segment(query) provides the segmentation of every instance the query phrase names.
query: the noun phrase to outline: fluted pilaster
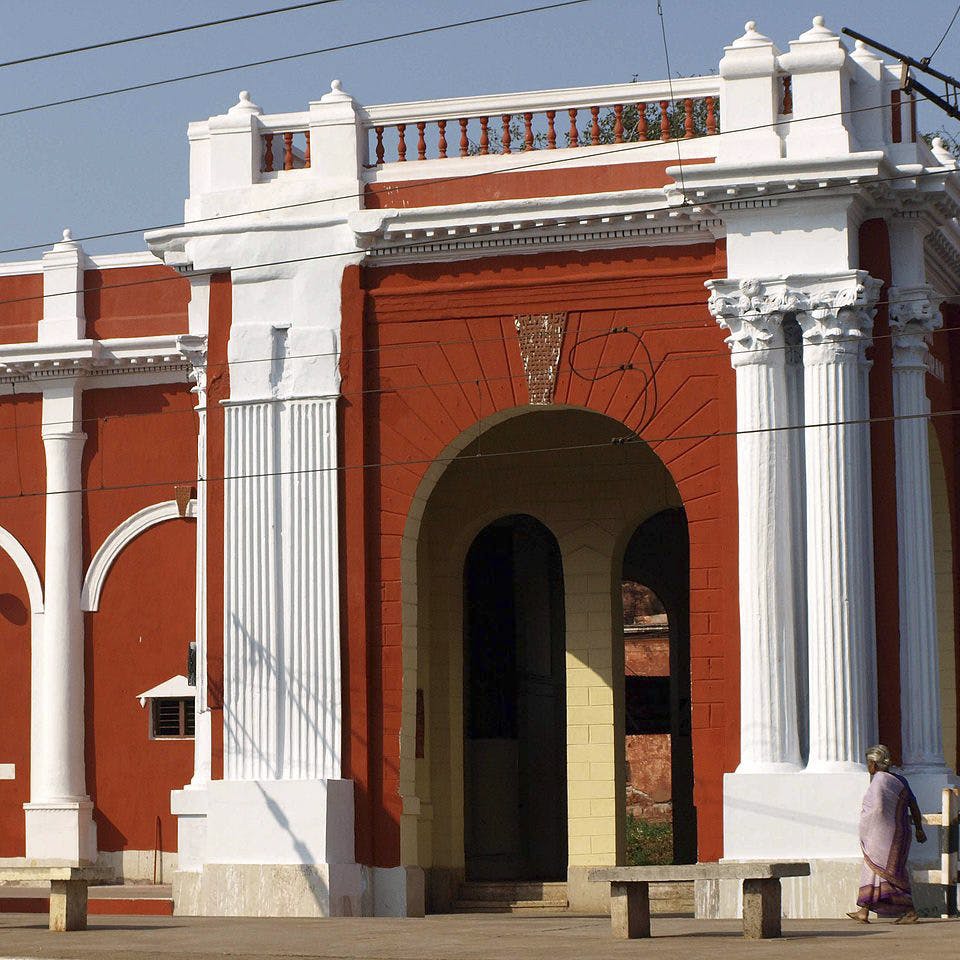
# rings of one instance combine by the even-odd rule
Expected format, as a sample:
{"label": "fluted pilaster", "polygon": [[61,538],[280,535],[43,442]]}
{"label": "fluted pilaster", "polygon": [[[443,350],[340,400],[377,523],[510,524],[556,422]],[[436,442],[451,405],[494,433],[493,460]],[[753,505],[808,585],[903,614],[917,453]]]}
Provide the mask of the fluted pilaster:
{"label": "fluted pilaster", "polygon": [[798,708],[795,584],[798,578],[795,527],[799,468],[790,436],[791,410],[783,320],[793,301],[766,291],[760,281],[744,280],[734,287],[730,281],[711,281],[710,309],[730,335],[727,340],[736,372],[738,438],[737,442],[739,506],[739,593],[741,641],[741,760],[738,773],[799,769],[801,762]]}
{"label": "fluted pilaster", "polygon": [[866,349],[870,342],[874,302],[880,284],[858,270],[805,293],[804,309],[797,315],[803,331],[807,553],[807,607],[810,740],[808,770],[837,771],[860,769],[876,728],[876,669],[869,419]]}
{"label": "fluted pilaster", "polygon": [[900,629],[901,728],[903,765],[913,770],[944,770],[944,762],[939,680],[939,662],[932,535],[932,514],[928,436],[929,400],[926,391],[927,337],[942,324],[936,294],[928,287],[891,289],[890,324],[893,340],[893,391],[895,427]]}

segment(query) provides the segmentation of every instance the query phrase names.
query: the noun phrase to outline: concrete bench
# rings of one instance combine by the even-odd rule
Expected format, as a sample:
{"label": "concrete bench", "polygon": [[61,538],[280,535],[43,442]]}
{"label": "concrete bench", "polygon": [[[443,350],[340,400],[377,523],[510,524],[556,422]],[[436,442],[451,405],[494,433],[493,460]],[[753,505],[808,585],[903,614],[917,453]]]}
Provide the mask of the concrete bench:
{"label": "concrete bench", "polygon": [[102,883],[113,878],[113,871],[107,867],[63,865],[47,865],[38,864],[0,868],[0,883],[25,883],[50,882],[49,913],[49,930],[59,932],[87,929],[88,884]]}
{"label": "concrete bench", "polygon": [[610,882],[611,900],[611,920],[613,936],[622,939],[650,937],[649,884],[653,882],[734,879],[742,881],[743,913],[743,936],[754,940],[781,936],[781,877],[810,876],[810,865],[804,862],[743,861],[739,862],[633,867],[607,867],[591,870],[588,875],[589,881]]}

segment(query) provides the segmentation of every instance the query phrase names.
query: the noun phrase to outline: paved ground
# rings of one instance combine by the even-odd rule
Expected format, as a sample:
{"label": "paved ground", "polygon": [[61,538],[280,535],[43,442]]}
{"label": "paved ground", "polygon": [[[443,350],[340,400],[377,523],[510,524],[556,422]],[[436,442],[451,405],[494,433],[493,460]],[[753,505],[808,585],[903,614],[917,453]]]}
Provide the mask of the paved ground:
{"label": "paved ground", "polygon": [[898,954],[911,960],[947,960],[958,955],[959,921],[925,920],[912,927],[899,927],[883,921],[864,926],[838,921],[784,921],[784,938],[778,941],[743,941],[738,922],[669,918],[653,919],[653,940],[613,941],[606,918],[474,915],[447,915],[405,920],[375,918],[319,920],[277,919],[92,917],[88,931],[54,935],[45,929],[45,916],[8,914],[0,917],[0,958],[69,958],[73,960],[172,960],[178,958],[249,960],[285,956],[347,960],[616,960],[620,958],[656,958],[660,960],[803,958],[849,960]]}

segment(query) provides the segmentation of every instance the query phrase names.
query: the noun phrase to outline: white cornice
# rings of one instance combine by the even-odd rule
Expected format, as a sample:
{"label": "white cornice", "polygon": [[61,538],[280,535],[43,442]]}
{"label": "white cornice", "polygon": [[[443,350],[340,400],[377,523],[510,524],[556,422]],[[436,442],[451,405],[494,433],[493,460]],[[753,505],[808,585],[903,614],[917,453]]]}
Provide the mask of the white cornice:
{"label": "white cornice", "polygon": [[[102,270],[163,265],[163,261],[148,251],[138,251],[125,253],[94,255],[85,254],[86,268]],[[18,261],[0,262],[0,277],[39,274],[43,274],[43,261],[39,259]]]}
{"label": "white cornice", "polygon": [[158,372],[184,372],[184,380],[192,365],[186,353],[206,338],[172,334],[150,337],[97,340],[88,339],[61,343],[21,343],[0,346],[0,383],[49,380],[64,377],[90,377],[97,378],[146,374],[153,376]]}

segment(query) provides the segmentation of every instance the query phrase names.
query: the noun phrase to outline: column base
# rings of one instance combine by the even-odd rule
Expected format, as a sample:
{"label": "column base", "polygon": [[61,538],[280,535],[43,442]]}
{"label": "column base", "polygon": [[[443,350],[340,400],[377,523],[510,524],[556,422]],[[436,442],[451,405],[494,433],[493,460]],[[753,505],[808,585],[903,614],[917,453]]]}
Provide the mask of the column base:
{"label": "column base", "polygon": [[772,859],[861,859],[858,835],[860,810],[863,796],[869,784],[869,775],[864,770],[840,772],[731,773],[724,776],[724,858],[733,860]]}
{"label": "column base", "polygon": [[940,813],[942,805],[942,790],[947,787],[953,787],[960,784],[960,779],[945,765],[929,766],[908,766],[900,770],[894,771],[901,773],[906,777],[915,796],[922,813]]}
{"label": "column base", "polygon": [[71,801],[31,802],[24,804],[26,839],[26,858],[31,861],[53,861],[80,864],[92,864],[97,862],[96,827],[92,817],[93,803],[89,800]]}

